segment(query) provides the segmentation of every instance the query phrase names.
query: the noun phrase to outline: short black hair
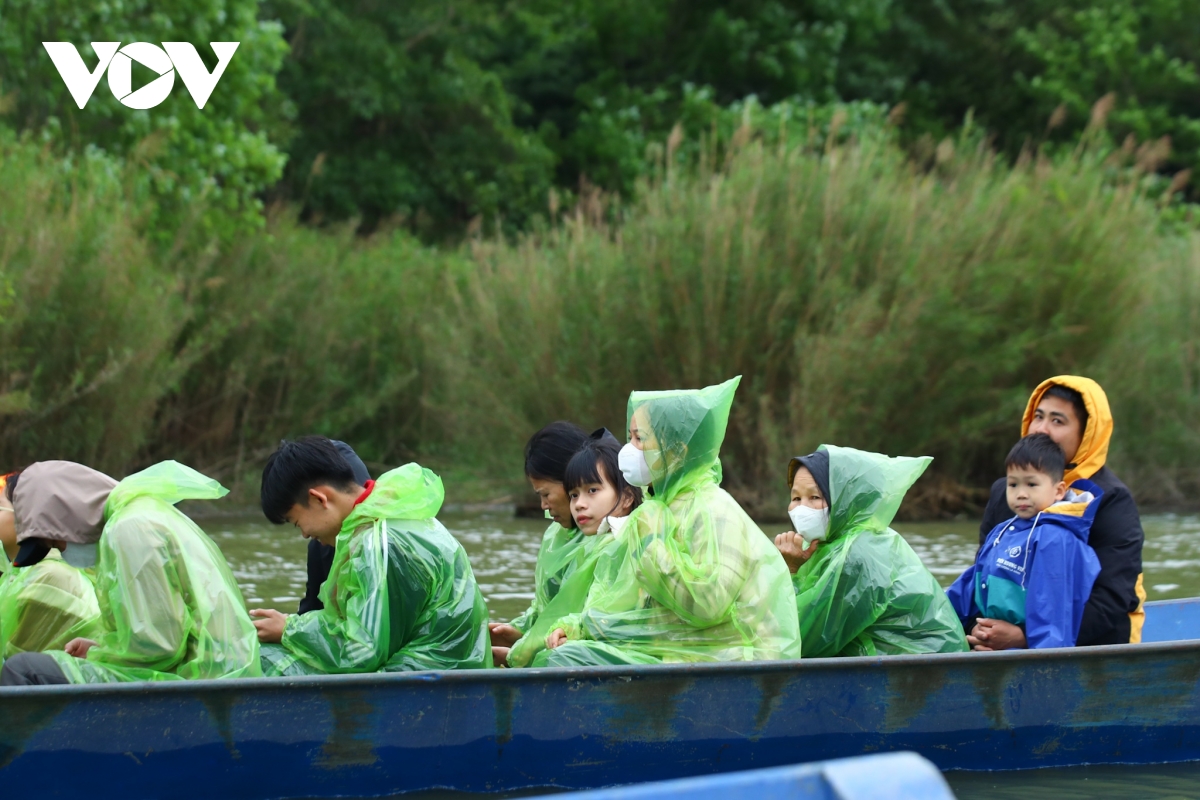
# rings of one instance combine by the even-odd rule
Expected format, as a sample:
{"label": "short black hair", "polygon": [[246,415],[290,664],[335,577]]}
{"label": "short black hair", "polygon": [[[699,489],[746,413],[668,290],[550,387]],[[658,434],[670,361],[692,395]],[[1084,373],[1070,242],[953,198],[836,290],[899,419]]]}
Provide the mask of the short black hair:
{"label": "short black hair", "polygon": [[528,478],[563,482],[568,462],[576,452],[589,438],[587,433],[578,425],[565,421],[557,421],[547,425],[535,433],[526,444],[524,452],[525,460],[525,473]]}
{"label": "short black hair", "polygon": [[619,467],[619,454],[621,447],[607,430],[602,429],[584,442],[569,462],[566,469],[563,482],[564,488],[567,492],[590,483],[603,483],[606,479],[615,489],[618,496],[618,505],[626,496],[632,500],[632,508],[638,507],[643,499],[641,490],[628,483]]}
{"label": "short black hair", "polygon": [[1017,442],[1010,451],[1005,461],[1006,471],[1013,468],[1029,468],[1048,475],[1055,480],[1062,480],[1065,472],[1066,459],[1063,450],[1048,434],[1036,433],[1024,437]]}
{"label": "short black hair", "polygon": [[261,507],[268,520],[276,524],[285,524],[287,514],[293,506],[306,503],[308,490],[319,485],[328,485],[340,491],[351,491],[356,484],[354,470],[332,440],[321,436],[307,436],[294,441],[282,441],[278,449],[268,458],[263,470],[260,497]]}
{"label": "short black hair", "polygon": [[1089,416],[1084,399],[1081,393],[1068,387],[1057,384],[1053,384],[1043,392],[1042,397],[1054,397],[1071,403],[1075,412],[1076,416],[1080,423],[1080,430],[1081,434],[1086,430]]}

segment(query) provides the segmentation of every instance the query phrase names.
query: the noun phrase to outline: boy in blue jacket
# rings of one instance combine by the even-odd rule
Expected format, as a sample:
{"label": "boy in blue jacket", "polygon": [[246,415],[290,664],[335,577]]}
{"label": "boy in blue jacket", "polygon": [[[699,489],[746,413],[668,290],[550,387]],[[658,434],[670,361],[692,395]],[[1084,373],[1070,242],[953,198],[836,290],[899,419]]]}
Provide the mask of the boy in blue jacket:
{"label": "boy in blue jacket", "polygon": [[[1029,648],[1069,647],[1075,645],[1084,609],[1100,569],[1099,560],[1087,542],[1091,524],[1104,492],[1090,480],[1078,479],[1068,488],[1064,482],[1065,458],[1062,448],[1047,435],[1042,433],[1025,436],[1012,448],[1006,460],[1008,505],[1015,516],[994,527],[976,556],[976,561],[946,592],[967,632],[992,618],[1024,627]],[[968,635],[968,642],[976,650],[996,649]]]}

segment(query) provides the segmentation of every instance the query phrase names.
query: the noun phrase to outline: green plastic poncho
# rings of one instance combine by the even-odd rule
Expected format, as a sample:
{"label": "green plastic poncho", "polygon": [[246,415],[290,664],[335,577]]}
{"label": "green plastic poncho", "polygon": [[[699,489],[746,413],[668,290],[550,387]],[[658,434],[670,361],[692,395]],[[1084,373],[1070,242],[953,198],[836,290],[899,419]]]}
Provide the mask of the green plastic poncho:
{"label": "green plastic poncho", "polygon": [[59,651],[49,651],[71,683],[91,683],[246,677],[260,676],[257,633],[247,613],[242,594],[219,548],[196,524],[173,505],[183,500],[216,499],[228,493],[219,483],[175,461],[165,461],[119,481],[104,506],[104,528],[98,543],[95,584],[102,615],[103,631],[83,660]]}
{"label": "green plastic poncho", "polygon": [[19,653],[59,649],[76,637],[94,638],[101,634],[100,610],[91,578],[83,571],[65,563],[55,549],[39,563],[23,568],[12,568],[0,547],[0,568],[4,571],[0,579],[0,662]]}
{"label": "green plastic poncho", "polygon": [[344,522],[335,542],[336,549],[330,575],[319,592],[325,608],[302,615],[288,616],[281,644],[262,646],[265,675],[293,675],[492,667],[487,608],[462,545],[435,518],[445,497],[442,482],[434,472],[411,463],[383,474]]}
{"label": "green plastic poncho", "polygon": [[[611,532],[588,535],[576,532],[581,539],[570,551],[570,559],[563,564],[558,574],[562,576],[549,600],[542,606],[532,625],[522,630],[524,634],[510,650],[506,661],[510,667],[527,667],[545,648],[545,640],[560,620],[567,616],[580,613],[585,607],[599,562],[604,561],[608,564],[619,563],[622,541],[619,536]],[[538,590],[545,584],[541,579],[541,565],[539,561]]]}
{"label": "green plastic poncho", "polygon": [[787,566],[771,541],[719,485],[721,474],[719,455],[739,377],[708,389],[631,393],[628,407],[630,422],[638,421],[655,494],[634,511],[619,535],[619,557],[598,560],[589,597],[582,612],[559,620],[570,641],[538,655],[533,665],[549,666],[696,661],[758,660],[800,657],[800,643]]}
{"label": "green plastic poncho", "polygon": [[894,457],[822,444],[829,456],[830,522],[827,537],[813,557],[799,568],[793,579],[805,657],[858,656],[967,651],[962,625],[940,585],[905,540],[889,527],[907,491],[933,459]]}
{"label": "green plastic poncho", "polygon": [[545,532],[539,549],[535,569],[535,595],[528,609],[512,621],[512,625],[524,634],[531,630],[548,604],[558,593],[563,584],[578,566],[580,553],[589,539],[578,528],[566,529],[556,522],[552,522]]}

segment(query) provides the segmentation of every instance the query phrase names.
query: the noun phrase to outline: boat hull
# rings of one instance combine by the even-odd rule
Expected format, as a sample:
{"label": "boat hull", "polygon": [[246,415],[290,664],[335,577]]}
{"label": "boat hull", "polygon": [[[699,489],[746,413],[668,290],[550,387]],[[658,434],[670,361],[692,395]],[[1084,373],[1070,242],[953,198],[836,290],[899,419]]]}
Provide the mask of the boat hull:
{"label": "boat hull", "polygon": [[504,791],[541,786],[580,789],[781,765],[898,750],[916,750],[942,769],[1014,769],[1104,763],[1156,763],[1200,759],[1200,641],[1057,650],[753,663],[583,669],[476,671],[279,679],[0,689],[0,782],[23,788],[23,797],[76,796],[82,779],[88,787],[119,786],[121,797],[312,797],[384,795],[440,787],[473,792]]}

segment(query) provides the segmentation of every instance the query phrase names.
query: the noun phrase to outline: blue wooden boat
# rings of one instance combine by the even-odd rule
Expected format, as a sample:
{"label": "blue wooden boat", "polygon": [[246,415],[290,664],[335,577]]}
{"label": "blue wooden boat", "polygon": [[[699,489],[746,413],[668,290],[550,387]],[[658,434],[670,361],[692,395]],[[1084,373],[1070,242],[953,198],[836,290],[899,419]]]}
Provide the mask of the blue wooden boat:
{"label": "blue wooden boat", "polygon": [[0,689],[0,786],[22,787],[21,797],[73,797],[110,787],[123,798],[195,797],[280,798],[388,795],[440,787],[478,793],[546,786],[581,789],[719,773],[897,750],[914,750],[944,770],[1021,769],[1103,763],[1155,763],[1200,760],[1200,599],[1147,604],[1146,644],[1073,649],[773,662],[567,669],[440,672],[276,679]]}
{"label": "blue wooden boat", "polygon": [[902,752],[861,756],[815,763],[720,774],[713,776],[654,782],[607,789],[553,795],[554,800],[954,800],[954,794],[933,763],[914,753]]}

